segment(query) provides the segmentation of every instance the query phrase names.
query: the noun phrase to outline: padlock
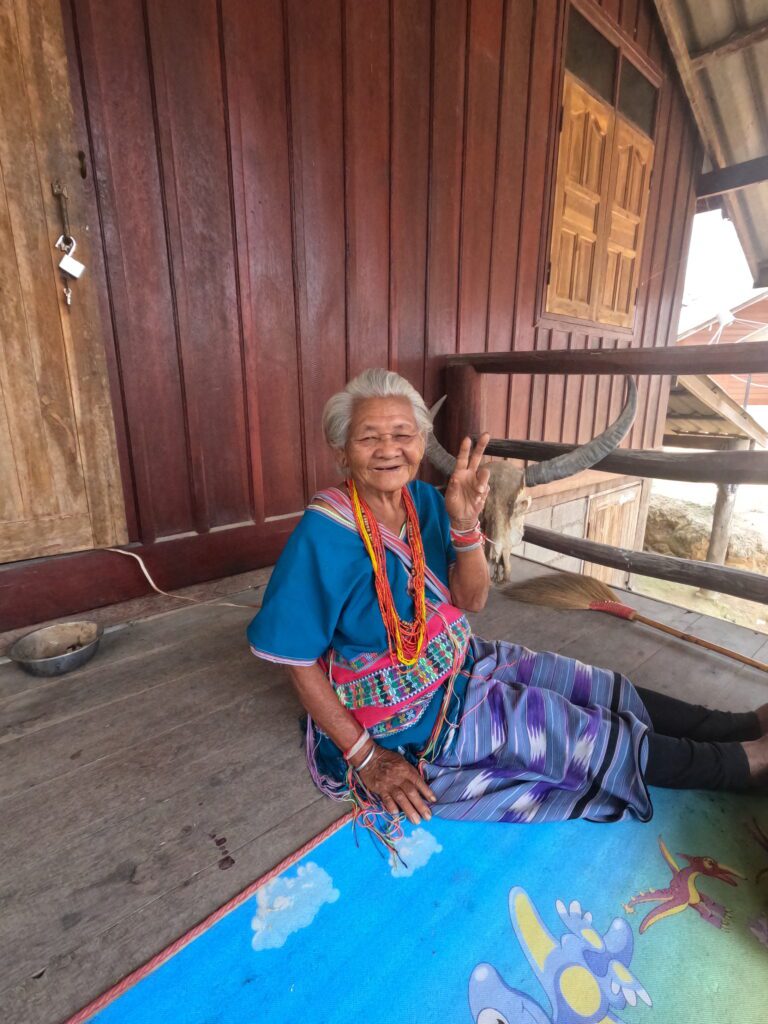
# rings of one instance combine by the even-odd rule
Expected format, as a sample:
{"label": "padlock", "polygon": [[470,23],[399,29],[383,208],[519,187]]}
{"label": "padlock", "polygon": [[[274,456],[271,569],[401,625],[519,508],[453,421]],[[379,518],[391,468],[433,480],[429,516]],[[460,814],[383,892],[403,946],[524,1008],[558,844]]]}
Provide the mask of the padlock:
{"label": "padlock", "polygon": [[79,279],[82,275],[86,266],[72,256],[76,248],[76,242],[74,238],[70,238],[67,243],[62,235],[56,243],[57,248],[64,249],[65,253],[59,263],[59,268],[69,276],[75,279]]}

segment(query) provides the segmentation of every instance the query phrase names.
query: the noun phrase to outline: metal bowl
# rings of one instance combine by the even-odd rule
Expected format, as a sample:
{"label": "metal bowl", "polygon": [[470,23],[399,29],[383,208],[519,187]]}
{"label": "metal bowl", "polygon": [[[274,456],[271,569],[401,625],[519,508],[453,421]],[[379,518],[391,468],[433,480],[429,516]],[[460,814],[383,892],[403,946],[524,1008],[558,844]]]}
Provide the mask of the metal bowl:
{"label": "metal bowl", "polygon": [[84,620],[60,623],[30,632],[17,640],[8,651],[8,657],[15,662],[25,671],[35,676],[50,677],[66,673],[83,665],[92,658],[98,647],[104,628],[96,622]]}

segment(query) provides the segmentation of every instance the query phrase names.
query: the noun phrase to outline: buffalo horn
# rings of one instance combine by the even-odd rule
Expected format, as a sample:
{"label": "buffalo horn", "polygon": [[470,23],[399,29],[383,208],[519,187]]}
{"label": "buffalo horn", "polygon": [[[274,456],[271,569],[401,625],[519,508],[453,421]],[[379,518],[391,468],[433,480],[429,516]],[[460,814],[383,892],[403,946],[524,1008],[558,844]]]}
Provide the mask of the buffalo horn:
{"label": "buffalo horn", "polygon": [[[525,472],[525,482],[528,487],[547,483],[576,474],[593,466],[617,448],[633,424],[637,406],[637,389],[633,378],[626,375],[627,396],[625,405],[617,419],[595,438],[570,452],[528,467]],[[446,476],[452,476],[457,460],[440,444],[433,431],[428,438],[426,454],[431,463]],[[443,397],[430,411],[433,421],[445,399]]]}
{"label": "buffalo horn", "polygon": [[527,467],[525,474],[525,482],[528,487],[547,483],[574,475],[595,465],[616,449],[629,430],[635,419],[637,403],[637,390],[633,377],[626,375],[627,398],[623,409],[617,419],[595,438],[567,453]]}

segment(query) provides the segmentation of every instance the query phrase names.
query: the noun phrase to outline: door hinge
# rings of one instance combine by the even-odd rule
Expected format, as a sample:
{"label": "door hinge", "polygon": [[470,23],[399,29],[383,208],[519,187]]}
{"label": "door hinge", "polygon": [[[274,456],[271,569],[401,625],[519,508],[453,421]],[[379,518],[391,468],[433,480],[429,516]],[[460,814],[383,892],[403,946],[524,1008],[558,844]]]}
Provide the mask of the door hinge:
{"label": "door hinge", "polygon": [[558,134],[562,132],[564,120],[564,105],[561,105],[559,113]]}
{"label": "door hinge", "polygon": [[552,265],[550,260],[546,267],[546,282],[545,280],[546,285],[549,285],[551,280],[551,275]]}

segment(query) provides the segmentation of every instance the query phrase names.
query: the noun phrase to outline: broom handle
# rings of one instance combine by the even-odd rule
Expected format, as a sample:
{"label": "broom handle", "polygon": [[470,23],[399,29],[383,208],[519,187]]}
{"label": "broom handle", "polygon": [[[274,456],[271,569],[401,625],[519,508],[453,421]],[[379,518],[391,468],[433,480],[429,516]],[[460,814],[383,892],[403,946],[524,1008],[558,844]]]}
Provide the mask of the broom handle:
{"label": "broom handle", "polygon": [[683,632],[663,623],[635,612],[632,619],[658,629],[678,638],[683,639],[737,660],[743,663],[768,672],[768,664],[751,658],[729,649],[710,642],[691,634]]}

